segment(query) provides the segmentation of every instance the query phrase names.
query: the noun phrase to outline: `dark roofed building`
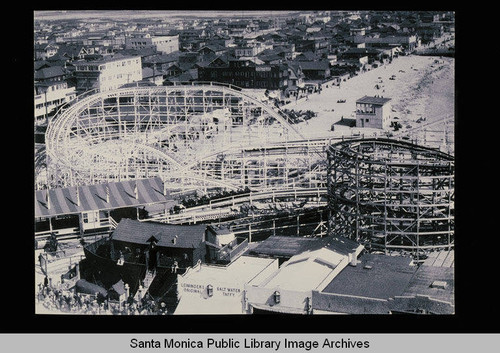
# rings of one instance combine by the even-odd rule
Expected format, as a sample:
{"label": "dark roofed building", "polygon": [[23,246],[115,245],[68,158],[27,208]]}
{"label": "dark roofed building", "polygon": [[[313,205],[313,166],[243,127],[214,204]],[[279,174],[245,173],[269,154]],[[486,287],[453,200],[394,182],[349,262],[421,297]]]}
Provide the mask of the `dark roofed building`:
{"label": "dark roofed building", "polygon": [[206,254],[205,235],[206,225],[174,225],[152,222],[147,222],[124,218],[119,223],[110,237],[101,239],[93,243],[84,246],[85,257],[88,261],[89,273],[93,273],[92,279],[105,283],[107,289],[121,279],[128,284],[132,295],[142,286],[145,291],[152,290],[158,296],[164,295],[175,282],[178,274],[184,273],[186,269],[204,261]]}
{"label": "dark roofed building", "polygon": [[149,245],[153,240],[157,247],[164,248],[191,249],[198,248],[204,241],[204,237],[206,225],[201,224],[195,225],[175,225],[152,222],[143,222],[126,218],[122,219],[112,234],[111,239],[116,242],[123,242],[141,245]]}
{"label": "dark roofed building", "polygon": [[52,66],[48,67],[44,67],[40,69],[35,72],[34,78],[36,82],[58,81],[62,81],[66,78],[67,74],[66,70],[61,66]]}
{"label": "dark roofed building", "polygon": [[253,61],[248,59],[239,60],[230,56],[222,55],[213,60],[209,65],[204,65],[200,64],[198,70],[198,79],[201,81],[215,81],[235,85],[242,88],[281,89],[285,89],[288,82],[288,71],[287,66],[278,64],[270,65],[256,65]]}
{"label": "dark roofed building", "polygon": [[349,48],[348,50],[344,51],[341,55],[342,59],[351,60],[355,59],[359,59],[363,57],[368,57],[369,60],[380,60],[382,57],[383,51],[377,49],[371,48]]}
{"label": "dark roofed building", "polygon": [[[206,251],[205,240],[206,225],[175,225],[153,222],[143,222],[136,220],[124,218],[119,223],[109,238],[102,239],[85,247],[86,257],[95,260],[103,266],[119,266],[125,268],[133,268],[137,269],[144,265],[146,269],[153,271],[158,268],[170,270],[170,267],[176,263],[179,268],[185,269],[205,260]],[[101,260],[108,260],[108,265]]]}
{"label": "dark roofed building", "polygon": [[453,269],[449,267],[415,266],[411,258],[407,257],[370,254],[363,254],[355,265],[347,266],[321,291],[313,291],[312,296],[313,313],[373,314],[414,313],[454,314],[454,300]]}
{"label": "dark roofed building", "polygon": [[369,104],[382,106],[383,105],[391,100],[391,98],[387,98],[374,96],[364,96],[356,101],[356,103],[363,104]]}
{"label": "dark roofed building", "polygon": [[298,63],[301,68],[303,73],[308,80],[324,80],[328,79],[331,75],[329,61],[327,60],[322,60],[320,61],[299,61]]}
{"label": "dark roofed building", "polygon": [[334,251],[343,255],[347,255],[360,250],[361,245],[350,239],[330,236],[319,238],[293,237],[287,236],[271,236],[248,251],[249,255],[279,258],[281,262],[285,261],[296,255],[306,251],[316,250],[324,247]]}
{"label": "dark roofed building", "polygon": [[405,291],[416,270],[416,266],[412,266],[413,260],[408,257],[400,257],[372,254],[363,254],[358,260],[357,266],[348,266],[329,283],[322,292],[372,298],[385,299],[400,295]]}

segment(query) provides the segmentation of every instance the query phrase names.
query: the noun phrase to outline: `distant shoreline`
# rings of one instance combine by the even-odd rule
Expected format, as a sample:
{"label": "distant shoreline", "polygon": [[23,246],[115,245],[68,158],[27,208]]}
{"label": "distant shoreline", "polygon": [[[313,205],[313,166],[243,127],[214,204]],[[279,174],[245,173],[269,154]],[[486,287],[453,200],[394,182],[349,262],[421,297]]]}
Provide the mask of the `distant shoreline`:
{"label": "distant shoreline", "polygon": [[244,18],[262,17],[265,16],[270,17],[290,15],[300,11],[274,10],[246,10],[242,11],[232,10],[146,10],[142,11],[122,10],[99,10],[55,11],[52,10],[48,11],[34,11],[34,20],[77,20],[89,18],[97,19],[101,20],[106,19],[114,19],[118,18],[127,19],[164,18],[217,18],[221,17]]}

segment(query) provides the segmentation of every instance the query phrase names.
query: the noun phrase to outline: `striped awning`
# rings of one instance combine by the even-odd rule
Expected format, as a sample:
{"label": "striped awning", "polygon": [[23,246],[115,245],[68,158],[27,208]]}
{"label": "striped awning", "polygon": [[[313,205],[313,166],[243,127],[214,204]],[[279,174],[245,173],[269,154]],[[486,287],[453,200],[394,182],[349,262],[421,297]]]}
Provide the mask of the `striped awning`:
{"label": "striped awning", "polygon": [[42,190],[35,191],[35,218],[50,217],[68,214],[75,214],[90,211],[108,210],[129,207],[135,207],[148,204],[163,203],[171,198],[164,194],[163,183],[159,177],[131,180],[101,184]]}

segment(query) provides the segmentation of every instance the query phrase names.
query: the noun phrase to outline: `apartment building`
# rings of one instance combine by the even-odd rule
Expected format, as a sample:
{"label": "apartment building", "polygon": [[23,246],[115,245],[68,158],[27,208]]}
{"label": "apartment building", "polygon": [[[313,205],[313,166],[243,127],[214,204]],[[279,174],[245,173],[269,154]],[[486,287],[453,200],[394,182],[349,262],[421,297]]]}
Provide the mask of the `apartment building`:
{"label": "apartment building", "polygon": [[179,50],[179,35],[171,36],[152,36],[149,34],[140,34],[126,39],[126,49],[136,49],[153,48],[157,51],[163,54],[169,54]]}
{"label": "apartment building", "polygon": [[52,116],[60,106],[70,101],[76,97],[76,91],[75,87],[68,87],[67,81],[54,81],[50,82],[35,83],[34,111],[35,121],[35,125],[43,125],[47,123],[50,116]]}
{"label": "apartment building", "polygon": [[82,92],[95,89],[101,92],[116,89],[126,84],[142,80],[142,64],[140,56],[123,56],[118,54],[113,56],[104,57],[94,60],[82,60],[74,63],[75,70],[74,74],[76,82],[76,88],[78,92]]}

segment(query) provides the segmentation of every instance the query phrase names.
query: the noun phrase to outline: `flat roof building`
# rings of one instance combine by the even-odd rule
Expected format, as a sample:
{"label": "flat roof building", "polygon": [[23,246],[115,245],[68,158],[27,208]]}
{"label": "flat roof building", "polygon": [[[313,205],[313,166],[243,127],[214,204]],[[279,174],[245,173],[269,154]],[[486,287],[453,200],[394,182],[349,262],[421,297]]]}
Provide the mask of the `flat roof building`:
{"label": "flat roof building", "polygon": [[148,34],[137,34],[132,37],[126,39],[126,49],[136,49],[153,48],[157,51],[163,54],[169,54],[175,52],[179,50],[179,35],[169,36],[152,36]]}
{"label": "flat roof building", "polygon": [[280,264],[288,260],[293,256],[297,255],[306,251],[312,251],[325,247],[338,253],[345,255],[355,252],[361,245],[350,239],[342,237],[329,236],[325,237],[302,237],[280,236],[270,236],[253,248],[248,250],[247,253],[254,256],[278,258],[280,262]]}
{"label": "flat roof building", "polygon": [[312,308],[313,314],[381,314],[404,313],[419,313],[450,314],[454,313],[454,301],[453,268],[422,265],[419,267],[414,264],[412,258],[408,257],[373,254],[363,254],[355,266],[348,266],[338,275],[322,290],[314,290],[312,294]]}
{"label": "flat roof building", "polygon": [[189,269],[183,274],[178,276],[178,304],[174,314],[179,315],[204,314],[246,314],[248,310],[245,293],[245,285],[259,285],[274,272],[278,269],[278,261],[274,259],[261,258],[242,255],[227,266],[210,265],[200,263]]}
{"label": "flat roof building", "polygon": [[247,298],[250,306],[250,312],[255,314],[270,313],[310,314],[312,309],[312,294],[314,290],[321,291],[351,262],[356,260],[364,247],[360,245],[351,252],[338,251],[324,246],[318,249],[305,251],[293,256],[276,271],[264,281],[259,284],[250,283],[245,286]]}
{"label": "flat roof building", "polygon": [[101,92],[120,88],[124,84],[140,81],[142,80],[142,65],[140,56],[125,56],[118,54],[108,57],[104,57],[94,60],[81,60],[73,63],[75,69],[74,74],[76,81],[76,89],[80,92],[96,89]]}
{"label": "flat roof building", "polygon": [[390,122],[390,118],[391,108],[390,104],[391,98],[364,96],[356,101],[356,127],[363,127],[384,129],[388,127]]}

